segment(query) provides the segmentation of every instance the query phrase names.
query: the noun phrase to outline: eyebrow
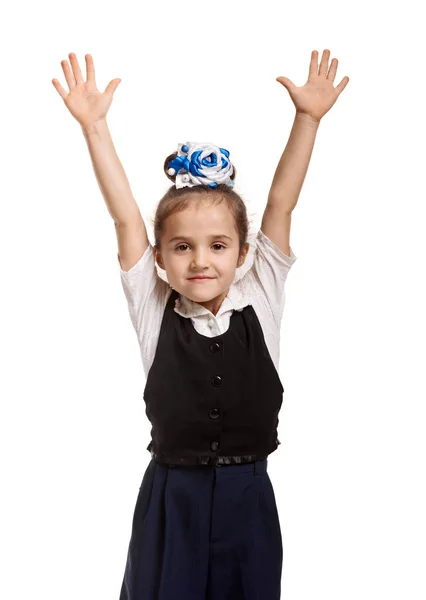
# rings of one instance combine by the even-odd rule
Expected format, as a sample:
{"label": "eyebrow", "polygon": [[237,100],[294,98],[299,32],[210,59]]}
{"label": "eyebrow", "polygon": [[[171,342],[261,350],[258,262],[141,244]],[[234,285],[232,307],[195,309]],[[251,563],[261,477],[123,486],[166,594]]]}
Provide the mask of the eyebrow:
{"label": "eyebrow", "polygon": [[[189,236],[175,236],[167,241],[170,243],[177,240],[181,240],[192,241],[192,238]],[[224,234],[214,234],[210,236],[212,239],[216,238],[225,238],[231,241],[233,241],[231,237]]]}

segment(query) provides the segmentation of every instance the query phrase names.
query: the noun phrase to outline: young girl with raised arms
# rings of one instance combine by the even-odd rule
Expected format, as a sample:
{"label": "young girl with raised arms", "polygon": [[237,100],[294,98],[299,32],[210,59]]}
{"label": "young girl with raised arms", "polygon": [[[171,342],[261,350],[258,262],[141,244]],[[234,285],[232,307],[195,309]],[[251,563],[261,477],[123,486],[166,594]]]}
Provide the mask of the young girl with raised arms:
{"label": "young girl with raised arms", "polygon": [[[249,226],[245,203],[233,188],[236,172],[228,150],[210,143],[183,142],[164,160],[165,175],[173,182],[157,206],[154,222],[155,246],[149,242],[144,222],[113,144],[105,119],[120,79],[111,80],[103,93],[97,90],[93,59],[88,53],[85,57],[87,78],[85,82],[74,52],[61,62],[69,93],[53,78],[52,83],[79,124],[86,140],[98,182],[117,234],[119,270],[131,320],[138,337],[146,380],[144,395],[147,416],[152,425],[149,462],[137,496],[120,600],[278,600],[280,596],[283,551],[279,518],[273,488],[267,471],[268,457],[279,445],[277,426],[284,390],[278,373],[280,328],[284,305],[284,283],[296,258],[289,244],[291,218],[306,175],[319,123],[349,82],[347,76],[334,88],[338,60],[325,49],[318,67],[318,52],[313,50],[306,84],[298,88],[287,77],[276,78],[289,93],[297,111],[289,139],[276,170],[256,240],[251,267],[238,279],[235,270],[243,265],[250,246],[247,240]],[[156,264],[166,272],[168,283],[157,273]]]}

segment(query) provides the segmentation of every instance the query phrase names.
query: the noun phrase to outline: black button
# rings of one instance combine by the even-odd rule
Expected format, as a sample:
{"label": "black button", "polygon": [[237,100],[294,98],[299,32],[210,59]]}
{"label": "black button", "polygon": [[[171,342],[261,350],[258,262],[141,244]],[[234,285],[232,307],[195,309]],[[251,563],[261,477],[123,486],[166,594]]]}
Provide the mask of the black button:
{"label": "black button", "polygon": [[222,380],[222,378],[218,375],[217,375],[213,377],[211,381],[214,386],[219,386],[221,384]]}
{"label": "black button", "polygon": [[209,416],[210,418],[215,419],[219,417],[220,412],[218,408],[214,408],[209,411]]}
{"label": "black button", "polygon": [[213,451],[217,451],[218,447],[219,447],[219,443],[217,441],[213,441],[211,444],[211,450]]}
{"label": "black button", "polygon": [[220,344],[217,342],[213,342],[215,343],[210,344],[209,348],[212,353],[215,353],[219,351],[220,349]]}

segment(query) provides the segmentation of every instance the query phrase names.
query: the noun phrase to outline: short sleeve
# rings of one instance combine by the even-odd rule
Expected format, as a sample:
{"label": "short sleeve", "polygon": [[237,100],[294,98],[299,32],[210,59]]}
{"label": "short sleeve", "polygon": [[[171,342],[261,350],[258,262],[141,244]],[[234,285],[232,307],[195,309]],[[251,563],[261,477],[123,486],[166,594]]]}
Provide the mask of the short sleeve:
{"label": "short sleeve", "polygon": [[285,300],[284,287],[289,271],[297,258],[290,246],[290,257],[285,254],[259,229],[256,239],[256,244],[253,257],[253,263],[251,268],[254,278],[258,285],[258,293],[262,294],[266,302],[269,306],[271,312],[277,325],[280,324],[284,308]]}
{"label": "short sleeve", "polygon": [[128,308],[132,323],[140,341],[153,332],[158,333],[170,290],[170,286],[158,275],[155,263],[155,255],[150,242],[144,253],[135,265],[128,271],[124,271],[121,266],[118,255],[117,257],[122,285],[128,304]]}

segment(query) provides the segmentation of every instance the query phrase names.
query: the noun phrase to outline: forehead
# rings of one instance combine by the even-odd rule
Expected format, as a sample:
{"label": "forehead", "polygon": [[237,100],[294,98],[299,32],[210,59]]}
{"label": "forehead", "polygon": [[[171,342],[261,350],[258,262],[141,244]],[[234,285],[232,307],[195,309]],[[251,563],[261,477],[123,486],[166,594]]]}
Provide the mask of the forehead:
{"label": "forehead", "polygon": [[228,207],[227,202],[223,201],[221,203],[213,204],[202,202],[196,202],[183,211],[174,213],[167,218],[165,222],[165,233],[170,236],[173,233],[178,233],[182,235],[205,235],[223,233],[231,236],[236,234],[234,218]]}

